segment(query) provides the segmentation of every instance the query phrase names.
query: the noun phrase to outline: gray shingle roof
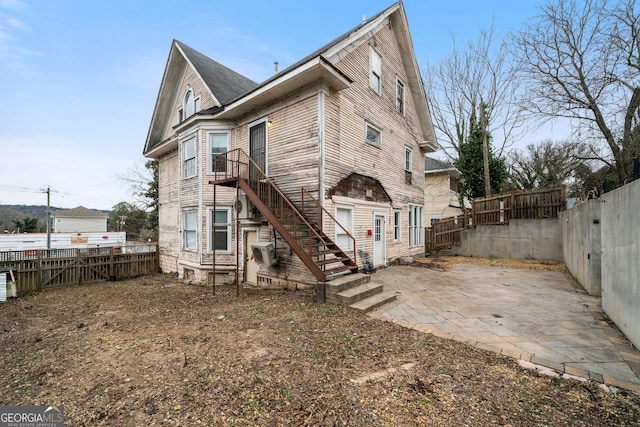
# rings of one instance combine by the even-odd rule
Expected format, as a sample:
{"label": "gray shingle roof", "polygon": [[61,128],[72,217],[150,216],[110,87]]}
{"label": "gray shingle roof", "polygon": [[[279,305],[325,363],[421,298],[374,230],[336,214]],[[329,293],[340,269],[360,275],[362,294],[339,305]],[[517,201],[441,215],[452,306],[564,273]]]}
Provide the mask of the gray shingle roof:
{"label": "gray shingle roof", "polygon": [[450,170],[452,171],[457,169],[450,163],[445,162],[425,156],[425,162],[424,164],[425,172],[446,171]]}
{"label": "gray shingle roof", "polygon": [[236,72],[213,60],[181,42],[177,40],[175,41],[215,96],[222,105],[226,105],[231,101],[244,94],[254,89],[258,84]]}

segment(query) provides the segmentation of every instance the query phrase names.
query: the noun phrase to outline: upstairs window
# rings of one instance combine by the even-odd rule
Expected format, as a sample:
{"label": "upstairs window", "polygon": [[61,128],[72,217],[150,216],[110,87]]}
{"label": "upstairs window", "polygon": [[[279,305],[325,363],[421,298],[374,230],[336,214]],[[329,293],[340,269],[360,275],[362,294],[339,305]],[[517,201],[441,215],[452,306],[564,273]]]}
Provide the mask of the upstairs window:
{"label": "upstairs window", "polygon": [[370,86],[377,94],[381,94],[381,59],[380,55],[376,52],[374,48],[370,46]]}
{"label": "upstairs window", "polygon": [[405,108],[405,87],[403,82],[399,79],[397,79],[396,86],[396,108],[398,113],[403,114],[404,114]]}
{"label": "upstairs window", "polygon": [[381,130],[372,125],[368,123],[366,125],[366,139],[368,143],[377,147],[381,146]]}
{"label": "upstairs window", "polygon": [[196,175],[196,138],[194,137],[183,143],[182,151],[183,165],[183,178],[187,178],[192,177]]}
{"label": "upstairs window", "polygon": [[210,155],[209,164],[209,173],[224,172],[226,171],[226,162],[224,156],[221,156],[216,159],[216,155],[222,153],[229,151],[229,138],[228,133],[210,133],[209,138]]}
{"label": "upstairs window", "polygon": [[405,147],[405,160],[404,162],[405,166],[405,171],[410,172],[412,172],[412,151],[409,147]]}
{"label": "upstairs window", "polygon": [[194,97],[192,89],[188,89],[185,94],[183,102],[183,108],[184,114],[183,119],[186,119],[193,115],[195,111],[195,104]]}

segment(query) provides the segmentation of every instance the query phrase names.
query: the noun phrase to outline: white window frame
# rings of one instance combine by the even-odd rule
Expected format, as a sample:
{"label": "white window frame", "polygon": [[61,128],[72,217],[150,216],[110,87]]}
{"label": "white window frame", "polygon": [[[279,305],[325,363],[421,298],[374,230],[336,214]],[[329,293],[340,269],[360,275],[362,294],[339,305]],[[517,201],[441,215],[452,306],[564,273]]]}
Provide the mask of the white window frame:
{"label": "white window frame", "polygon": [[[182,231],[183,237],[183,241],[182,245],[184,250],[196,251],[198,246],[197,237],[197,209],[184,209],[183,212]],[[192,223],[193,229],[190,228],[189,219],[192,216]]]}
{"label": "white window frame", "polygon": [[[352,237],[354,233],[354,206],[345,204],[335,204],[334,215],[337,221],[339,219],[338,210],[348,211],[349,219],[350,224],[341,224]],[[335,230],[335,242],[341,249],[346,250],[353,250],[353,241],[345,232],[341,227],[336,225]],[[339,240],[340,242],[339,236],[346,236],[346,240],[348,243],[347,247],[340,246]]]}
{"label": "white window frame", "polygon": [[405,107],[406,103],[405,98],[405,85],[403,81],[397,76],[396,83],[396,111],[402,115],[406,114],[405,113]]}
{"label": "white window frame", "polygon": [[379,95],[381,94],[382,73],[381,58],[380,54],[375,50],[373,46],[370,46],[370,88]]}
{"label": "white window frame", "polygon": [[194,99],[194,114],[200,111],[201,109],[201,97],[199,96]]}
{"label": "white window frame", "polygon": [[[195,135],[182,143],[182,178],[184,179],[191,178],[197,175],[197,140]],[[193,145],[191,151],[189,145]]]}
{"label": "white window frame", "polygon": [[183,99],[183,103],[184,119],[187,119],[195,113],[195,96],[193,90],[190,88],[186,90]]}
{"label": "white window frame", "polygon": [[394,225],[393,223],[394,231],[394,235],[393,241],[396,242],[400,242],[401,240],[401,210],[399,209],[394,209],[393,211]]}
{"label": "white window frame", "polygon": [[[209,207],[207,212],[208,234],[208,245],[207,249],[210,254],[214,251],[213,244],[213,235],[216,227],[220,228],[225,227],[226,229],[226,249],[222,250],[215,250],[216,254],[232,254],[232,237],[233,211],[231,207],[225,206],[219,206],[217,207]],[[227,213],[227,223],[215,223],[215,211]]]}
{"label": "white window frame", "polygon": [[[212,137],[215,136],[226,135],[226,148],[222,152],[226,152],[230,150],[230,135],[228,131],[213,131],[207,133],[208,148],[207,165],[207,173],[211,175],[215,174],[214,165],[214,155],[213,150]],[[225,171],[224,169],[217,172],[221,173]],[[214,154],[219,154],[218,152]]]}
{"label": "white window frame", "polygon": [[[368,122],[366,122],[365,135],[365,139],[368,144],[372,146],[380,148],[381,146],[382,140],[382,132],[379,128]],[[378,138],[377,139],[377,144],[373,142],[369,139],[369,131],[370,129],[377,133]]]}
{"label": "white window frame", "polygon": [[405,158],[404,162],[405,166],[404,167],[406,172],[412,172],[412,149],[408,147],[405,147]]}
{"label": "white window frame", "polygon": [[415,204],[408,204],[408,247],[410,248],[423,246],[424,242],[423,222],[424,210],[423,205]]}

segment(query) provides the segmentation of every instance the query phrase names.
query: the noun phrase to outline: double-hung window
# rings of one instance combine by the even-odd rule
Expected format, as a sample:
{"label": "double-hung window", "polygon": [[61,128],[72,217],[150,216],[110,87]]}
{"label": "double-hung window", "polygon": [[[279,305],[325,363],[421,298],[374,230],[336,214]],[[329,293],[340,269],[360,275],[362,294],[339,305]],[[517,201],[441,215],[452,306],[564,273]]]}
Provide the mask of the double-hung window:
{"label": "double-hung window", "polygon": [[396,242],[400,241],[400,237],[401,225],[400,226],[401,211],[398,209],[394,209],[393,214],[394,222],[393,227],[394,225],[394,241]]}
{"label": "double-hung window", "polygon": [[211,133],[209,136],[209,148],[210,152],[209,167],[209,173],[224,172],[226,171],[226,162],[224,156],[220,156],[216,158],[216,155],[222,153],[229,151],[229,137],[228,133]]}
{"label": "double-hung window", "polygon": [[338,205],[335,212],[337,222],[343,227],[336,226],[335,230],[336,234],[336,243],[342,250],[353,250],[353,240],[349,235],[349,234],[353,235],[354,211],[352,206]]}
{"label": "double-hung window", "polygon": [[196,250],[197,246],[197,215],[196,210],[185,210],[183,214],[183,248],[189,250]]}
{"label": "double-hung window", "polygon": [[232,235],[231,226],[232,219],[231,208],[227,207],[210,208],[209,215],[210,232],[209,239],[209,250],[221,253],[231,253],[231,239]]}
{"label": "double-hung window", "polygon": [[408,221],[408,231],[409,241],[408,243],[409,247],[413,247],[422,246],[424,241],[423,236],[423,205],[409,204]]}
{"label": "double-hung window", "polygon": [[370,86],[377,94],[381,94],[381,57],[371,45],[370,47]]}
{"label": "double-hung window", "polygon": [[196,138],[192,136],[192,138],[184,142],[182,148],[183,170],[183,178],[187,178],[192,177],[196,175]]}
{"label": "double-hung window", "polygon": [[404,114],[405,108],[405,87],[403,82],[399,79],[397,79],[396,84],[396,109],[398,113],[403,114]]}
{"label": "double-hung window", "polygon": [[410,172],[412,172],[412,151],[409,147],[405,147],[405,156],[404,165],[405,171]]}

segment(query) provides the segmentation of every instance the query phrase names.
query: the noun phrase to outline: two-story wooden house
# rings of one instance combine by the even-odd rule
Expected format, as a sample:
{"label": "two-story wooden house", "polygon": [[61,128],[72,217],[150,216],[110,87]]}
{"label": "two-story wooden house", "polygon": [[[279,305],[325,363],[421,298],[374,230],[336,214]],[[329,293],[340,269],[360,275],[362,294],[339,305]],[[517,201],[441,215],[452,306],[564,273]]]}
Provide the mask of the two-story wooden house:
{"label": "two-story wooden house", "polygon": [[424,154],[436,150],[437,143],[403,5],[398,2],[260,84],[255,83],[180,42],[173,40],[144,149],[145,156],[159,160],[159,240],[161,269],[166,272],[178,272],[180,277],[203,281],[212,272],[217,280],[234,279],[249,283],[271,283],[279,281],[321,283],[345,272],[385,265],[395,258],[423,254],[424,182]]}

